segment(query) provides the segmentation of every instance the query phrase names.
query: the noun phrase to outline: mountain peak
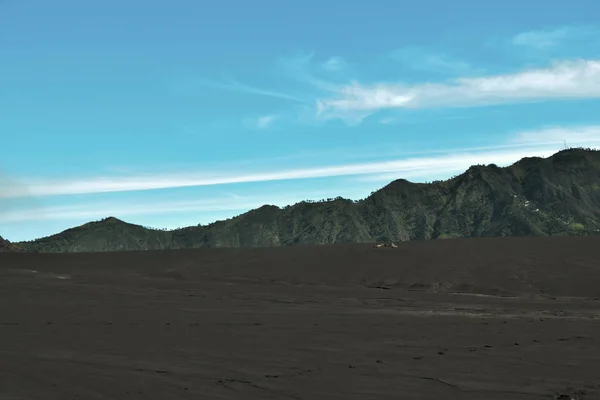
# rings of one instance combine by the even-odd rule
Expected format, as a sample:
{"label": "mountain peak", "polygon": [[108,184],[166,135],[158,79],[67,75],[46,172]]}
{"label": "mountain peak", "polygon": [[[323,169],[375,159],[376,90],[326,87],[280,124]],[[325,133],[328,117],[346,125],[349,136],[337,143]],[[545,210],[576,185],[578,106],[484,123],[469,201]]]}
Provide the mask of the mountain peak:
{"label": "mountain peak", "polygon": [[278,207],[279,206],[266,204],[256,209],[256,211],[275,211],[281,209]]}
{"label": "mountain peak", "polygon": [[95,221],[91,221],[82,225],[78,227],[72,228],[70,229],[73,229],[85,227],[98,226],[115,225],[119,225],[124,224],[128,225],[130,224],[122,220],[112,216],[109,216]]}
{"label": "mountain peak", "polygon": [[125,221],[119,219],[113,216],[109,216],[101,220],[100,222],[113,223],[125,223]]}
{"label": "mountain peak", "polygon": [[393,181],[386,185],[382,188],[375,192],[375,193],[379,192],[396,191],[402,190],[419,185],[418,183],[412,182],[406,179],[402,178]]}

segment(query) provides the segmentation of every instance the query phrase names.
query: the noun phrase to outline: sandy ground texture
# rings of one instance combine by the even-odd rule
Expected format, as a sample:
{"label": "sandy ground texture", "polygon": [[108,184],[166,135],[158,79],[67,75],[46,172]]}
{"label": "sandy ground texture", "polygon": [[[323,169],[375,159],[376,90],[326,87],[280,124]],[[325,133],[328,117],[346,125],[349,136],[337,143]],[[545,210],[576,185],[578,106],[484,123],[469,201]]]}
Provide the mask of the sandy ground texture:
{"label": "sandy ground texture", "polygon": [[600,399],[600,238],[556,238],[468,239],[406,243],[395,249],[375,249],[368,245],[345,245],[260,249],[227,249],[85,254],[0,254],[0,400],[11,399],[302,399],[306,400],[399,399],[467,399],[471,400]]}

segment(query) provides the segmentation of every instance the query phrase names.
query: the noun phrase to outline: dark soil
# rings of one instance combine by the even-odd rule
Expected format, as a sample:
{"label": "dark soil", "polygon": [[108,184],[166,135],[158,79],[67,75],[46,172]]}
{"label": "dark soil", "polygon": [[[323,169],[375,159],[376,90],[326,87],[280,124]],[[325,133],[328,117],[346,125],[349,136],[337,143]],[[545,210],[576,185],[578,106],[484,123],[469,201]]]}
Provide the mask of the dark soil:
{"label": "dark soil", "polygon": [[374,249],[371,245],[344,245],[257,249],[219,249],[81,254],[0,253],[0,399],[309,399],[436,399],[508,400],[545,399],[600,399],[600,238],[586,237],[469,239],[404,243],[397,248]]}

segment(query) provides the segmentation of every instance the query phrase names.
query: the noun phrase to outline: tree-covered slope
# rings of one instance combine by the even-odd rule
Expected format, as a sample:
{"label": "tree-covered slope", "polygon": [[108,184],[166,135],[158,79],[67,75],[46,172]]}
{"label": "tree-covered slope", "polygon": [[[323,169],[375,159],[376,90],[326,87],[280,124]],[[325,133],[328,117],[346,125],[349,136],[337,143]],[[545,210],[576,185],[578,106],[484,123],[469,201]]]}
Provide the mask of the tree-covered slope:
{"label": "tree-covered slope", "polygon": [[525,158],[508,167],[501,168],[494,165],[472,167],[462,174],[448,180],[429,183],[413,183],[400,178],[360,201],[339,198],[322,202],[302,202],[282,208],[266,205],[233,218],[203,226],[196,226],[170,231],[153,230],[111,218],[86,224],[49,237],[18,244],[25,249],[47,252],[66,252],[210,247],[254,247],[357,242],[396,241],[491,236],[567,235],[600,234],[600,151],[587,149],[567,149],[559,152],[548,158]]}

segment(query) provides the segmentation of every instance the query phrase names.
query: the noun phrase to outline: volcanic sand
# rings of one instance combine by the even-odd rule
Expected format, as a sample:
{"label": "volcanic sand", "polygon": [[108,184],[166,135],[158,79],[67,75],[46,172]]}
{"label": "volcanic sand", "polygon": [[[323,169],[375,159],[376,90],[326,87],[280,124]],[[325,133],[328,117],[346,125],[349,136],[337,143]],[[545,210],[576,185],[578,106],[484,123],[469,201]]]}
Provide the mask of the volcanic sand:
{"label": "volcanic sand", "polygon": [[211,249],[80,254],[0,253],[0,399],[341,399],[461,399],[494,400],[547,399],[600,399],[600,237],[553,238],[462,239],[405,243],[396,248],[377,249],[363,244],[257,249]]}

